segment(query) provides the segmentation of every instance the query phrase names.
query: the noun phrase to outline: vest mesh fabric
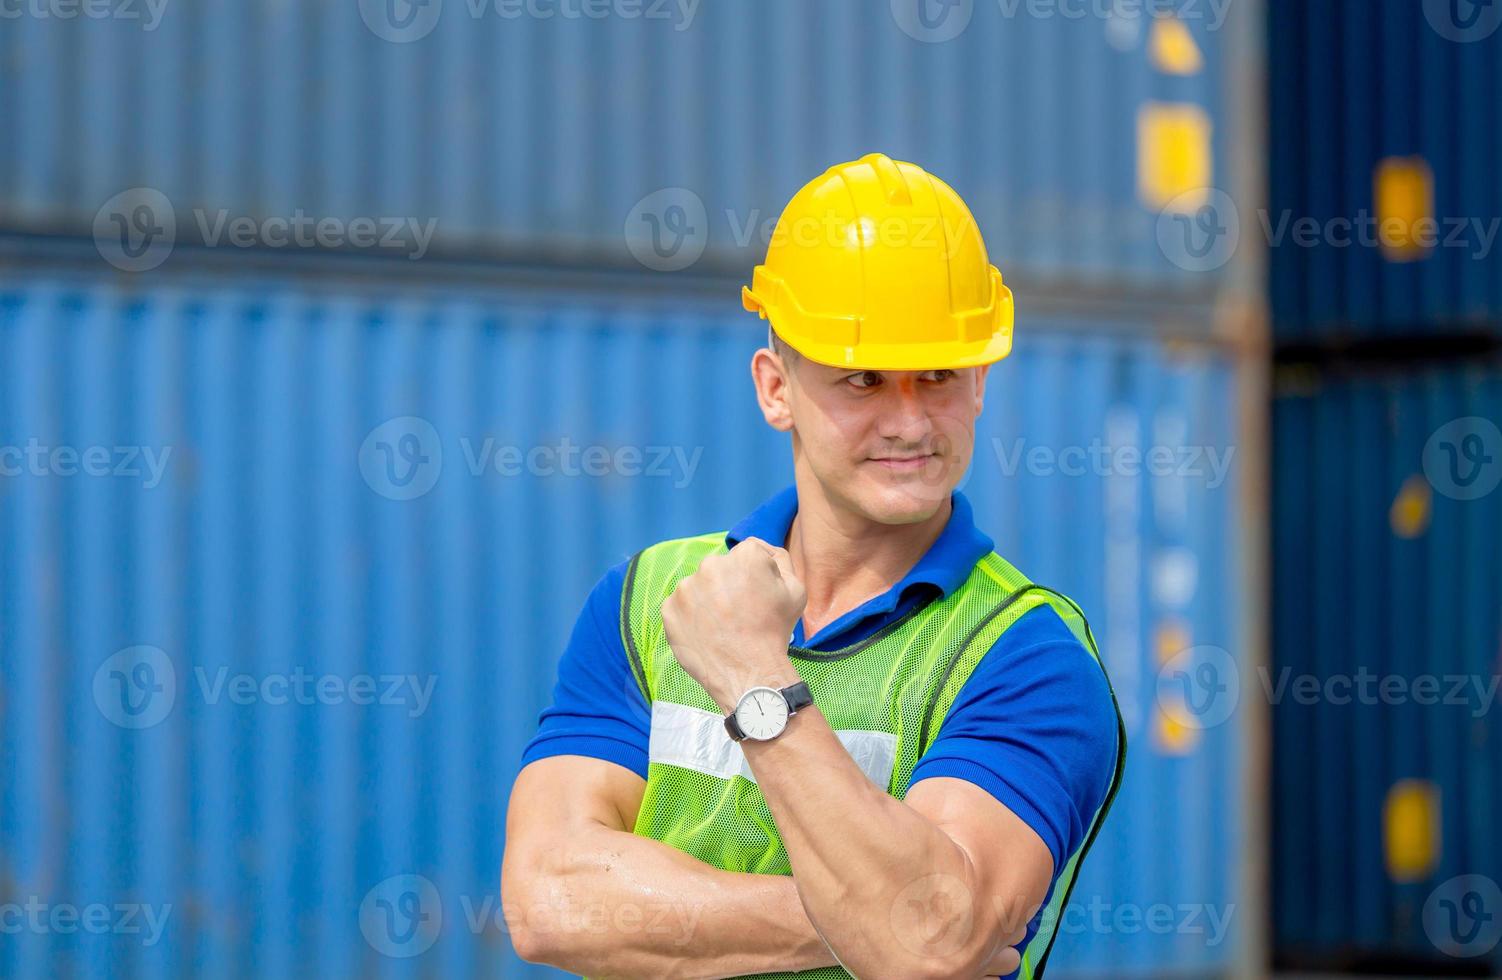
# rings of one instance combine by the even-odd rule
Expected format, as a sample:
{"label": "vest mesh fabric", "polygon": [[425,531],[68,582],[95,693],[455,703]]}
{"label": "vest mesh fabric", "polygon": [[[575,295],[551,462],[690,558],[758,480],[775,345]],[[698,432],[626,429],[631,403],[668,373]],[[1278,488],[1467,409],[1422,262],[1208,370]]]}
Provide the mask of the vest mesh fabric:
{"label": "vest mesh fabric", "polygon": [[[978,561],[966,581],[949,595],[923,605],[865,640],[834,651],[789,650],[793,665],[810,690],[817,706],[835,732],[880,732],[896,738],[895,763],[884,788],[894,798],[904,798],[911,773],[935,737],[965,681],[999,636],[1027,612],[1049,604],[1093,655],[1094,664],[1082,660],[1081,669],[1101,669],[1093,638],[1077,607],[1065,597],[1034,584],[994,552]],[[725,777],[661,761],[661,752],[649,750],[648,777],[634,833],[661,841],[726,871],[791,875],[790,863],[767,804],[755,782],[741,774]],[[720,715],[720,706],[679,665],[666,641],[659,608],[680,580],[693,572],[707,555],[725,552],[724,532],[657,543],[637,555],[629,564],[622,596],[620,626],[633,673],[653,711],[652,750],[680,734],[663,728],[665,718],[683,715],[662,705],[681,705]],[[1036,935],[1023,952],[1022,978],[1040,977],[1077,867],[1115,793],[1123,762],[1125,740],[1118,709],[1117,774],[1082,846],[1067,861]],[[761,977],[843,978],[851,975],[837,967]]]}

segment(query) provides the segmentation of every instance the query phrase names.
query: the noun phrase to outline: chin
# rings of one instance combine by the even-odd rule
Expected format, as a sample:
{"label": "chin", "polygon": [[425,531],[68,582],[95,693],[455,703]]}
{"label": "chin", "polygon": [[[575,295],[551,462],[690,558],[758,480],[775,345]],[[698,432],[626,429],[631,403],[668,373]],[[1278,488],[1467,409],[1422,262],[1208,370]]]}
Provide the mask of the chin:
{"label": "chin", "polygon": [[861,512],[874,521],[890,525],[916,524],[931,518],[945,503],[953,489],[946,483],[926,482],[920,475],[908,479],[868,478],[851,487],[851,497]]}

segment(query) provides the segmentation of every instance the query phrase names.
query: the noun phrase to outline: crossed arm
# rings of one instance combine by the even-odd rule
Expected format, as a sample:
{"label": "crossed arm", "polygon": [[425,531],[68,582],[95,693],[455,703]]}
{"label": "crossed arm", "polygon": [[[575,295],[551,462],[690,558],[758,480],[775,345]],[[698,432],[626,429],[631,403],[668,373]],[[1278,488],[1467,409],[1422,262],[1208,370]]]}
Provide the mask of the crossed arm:
{"label": "crossed arm", "polygon": [[735,873],[716,869],[667,845],[631,834],[645,784],[637,774],[611,763],[569,755],[540,760],[524,768],[512,791],[502,881],[502,905],[513,943],[521,957],[594,977],[721,977],[841,965],[859,978],[1002,976],[1015,970],[1026,923],[1045,898],[1054,868],[1048,848],[1024,822],[987,793],[959,779],[922,780],[901,802],[869,782],[814,707],[795,715],[784,735],[769,743],[742,743],[790,855],[793,877]]}

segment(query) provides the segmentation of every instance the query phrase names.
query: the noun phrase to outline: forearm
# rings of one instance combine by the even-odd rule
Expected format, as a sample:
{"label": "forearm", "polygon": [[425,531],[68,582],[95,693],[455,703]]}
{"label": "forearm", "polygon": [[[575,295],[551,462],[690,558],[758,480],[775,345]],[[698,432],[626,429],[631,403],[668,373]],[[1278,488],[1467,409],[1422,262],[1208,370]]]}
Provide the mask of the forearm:
{"label": "forearm", "polygon": [[796,714],[781,737],[765,743],[742,743],[788,853],[798,892],[807,914],[847,970],[861,977],[965,975],[1000,951],[986,940],[999,922],[1010,932],[1023,910],[1007,907],[1005,896],[981,898],[967,853],[938,826],[871,782],[851,758],[815,707]]}
{"label": "forearm", "polygon": [[555,847],[539,849],[527,869],[505,875],[503,905],[513,939],[524,958],[592,977],[719,977],[809,969],[837,962],[805,913],[791,877],[735,873],[717,869],[660,842],[596,824]]}

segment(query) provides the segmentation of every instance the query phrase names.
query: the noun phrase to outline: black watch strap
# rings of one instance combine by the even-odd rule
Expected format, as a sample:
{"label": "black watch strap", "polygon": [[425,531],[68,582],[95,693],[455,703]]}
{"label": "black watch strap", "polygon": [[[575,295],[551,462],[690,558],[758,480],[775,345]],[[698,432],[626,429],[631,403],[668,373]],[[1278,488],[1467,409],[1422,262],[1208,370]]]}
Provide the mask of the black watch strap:
{"label": "black watch strap", "polygon": [[732,741],[738,742],[743,740],[746,736],[740,727],[736,718],[733,710],[725,716],[725,727]]}
{"label": "black watch strap", "polygon": [[811,693],[806,682],[801,681],[780,690],[787,701],[790,716],[799,710],[813,704]]}

